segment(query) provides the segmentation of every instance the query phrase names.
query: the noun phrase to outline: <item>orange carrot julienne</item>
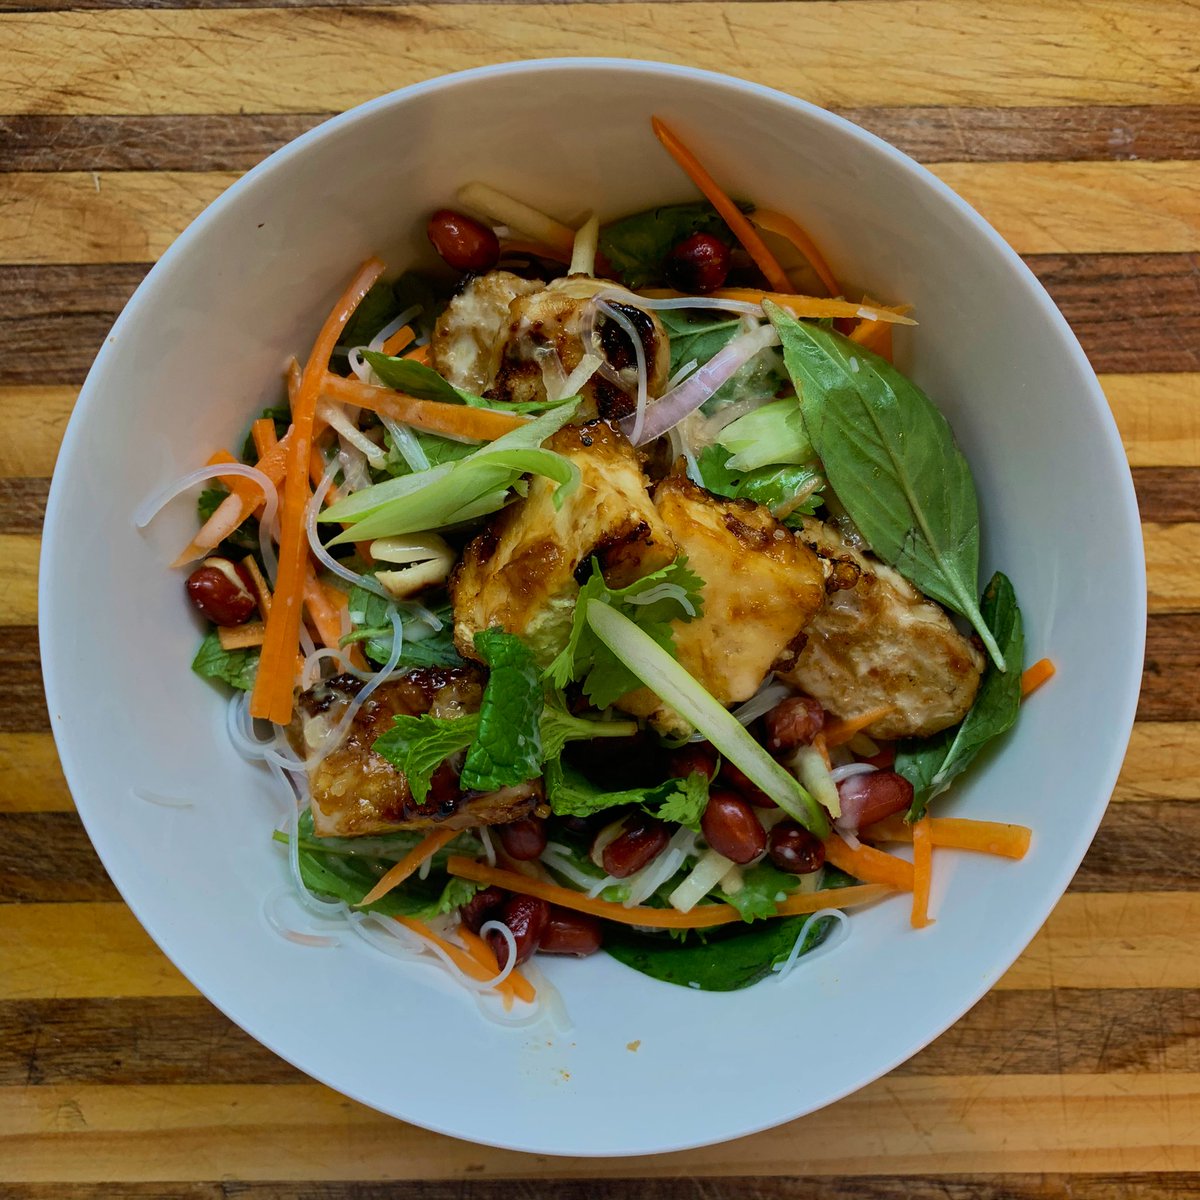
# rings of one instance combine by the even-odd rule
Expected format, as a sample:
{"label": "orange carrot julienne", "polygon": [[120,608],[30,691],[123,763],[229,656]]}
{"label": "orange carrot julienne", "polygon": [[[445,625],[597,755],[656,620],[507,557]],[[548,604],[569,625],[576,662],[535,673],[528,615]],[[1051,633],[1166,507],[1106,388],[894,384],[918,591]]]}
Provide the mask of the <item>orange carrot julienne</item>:
{"label": "orange carrot julienne", "polygon": [[403,356],[405,359],[427,365],[429,360],[430,347],[426,344],[415,348]]}
{"label": "orange carrot julienne", "polygon": [[[468,949],[481,964],[491,970],[493,976],[499,973],[500,968],[498,960],[492,949],[484,939],[464,926],[460,926],[458,933]],[[512,984],[512,990],[517,998],[531,1003],[537,995],[533,986],[515,967],[501,986],[502,990]]]}
{"label": "orange carrot julienne", "polygon": [[[489,982],[499,971],[498,966],[492,971],[473,954],[437,935],[426,923],[415,918],[398,916],[393,919],[415,933],[436,945],[451,959],[458,968],[471,977],[481,982]],[[521,977],[530,1000],[536,995],[528,981]],[[504,983],[499,986],[502,993],[505,989],[506,985],[518,974],[515,970]]]}
{"label": "orange carrot julienne", "polygon": [[830,748],[839,746],[849,741],[857,734],[876,722],[889,716],[896,710],[894,705],[888,704],[870,710],[853,718],[841,719],[827,723],[822,731],[826,746]]}
{"label": "orange carrot julienne", "polygon": [[271,604],[271,593],[270,588],[253,555],[248,555],[243,558],[241,565],[251,578],[261,616],[265,619],[269,615]]}
{"label": "orange carrot julienne", "polygon": [[910,920],[913,928],[923,928],[933,923],[928,916],[931,881],[932,855],[932,841],[930,827],[930,817],[926,815],[912,825],[912,832],[914,852],[913,867],[913,888],[911,916]]}
{"label": "orange carrot julienne", "polygon": [[[937,847],[960,849],[1017,859],[1022,859],[1030,847],[1032,832],[1028,827],[1016,824],[961,818],[947,818],[931,817],[929,827],[932,844]],[[884,819],[860,831],[860,837],[873,841],[888,842],[909,842],[913,840],[912,826],[898,816]]]}
{"label": "orange carrot julienne", "polygon": [[398,391],[366,384],[358,380],[327,374],[322,386],[322,393],[333,400],[356,405],[427,431],[471,441],[491,441],[528,423],[526,418],[492,409],[422,400]]}
{"label": "orange carrot julienne", "polygon": [[867,883],[878,884],[902,891],[913,891],[913,866],[904,860],[875,849],[864,844],[853,850],[838,834],[834,833],[824,842],[826,860],[836,867]]}
{"label": "orange carrot julienne", "polygon": [[768,299],[799,318],[817,319],[846,317],[876,320],[893,324],[916,325],[917,321],[907,316],[908,306],[883,306],[832,298],[812,297],[790,293],[772,292],[749,288],[721,288],[707,294],[711,297],[759,304]]}
{"label": "orange carrot julienne", "polygon": [[840,295],[841,291],[835,276],[815,242],[803,227],[789,216],[769,209],[755,209],[749,216],[750,221],[758,227],[782,237],[792,244],[807,260],[832,298]]}
{"label": "orange carrot julienne", "polygon": [[416,336],[411,327],[406,325],[391,335],[382,345],[382,352],[387,355],[394,356],[413,342]]}
{"label": "orange carrot julienne", "polygon": [[265,626],[263,622],[248,622],[240,626],[218,626],[217,631],[221,647],[226,650],[244,649],[261,645],[265,634]]}
{"label": "orange carrot julienne", "polygon": [[279,564],[275,594],[250,705],[251,715],[285,725],[292,719],[294,676],[292,665],[298,645],[305,569],[309,557],[303,517],[309,496],[307,467],[314,431],[317,403],[337,339],[365,294],[382,273],[385,265],[374,257],[362,265],[324,323],[306,363],[293,403],[282,507]]}
{"label": "orange carrot julienne", "polygon": [[[337,613],[340,628],[344,629],[348,628],[348,623],[342,618],[349,606],[349,598],[346,592],[330,584],[322,584],[329,602]],[[352,643],[347,649],[348,658],[353,666],[360,669],[367,669],[366,660],[359,643]]]}
{"label": "orange carrot julienne", "polygon": [[341,637],[341,622],[337,610],[330,602],[326,592],[317,579],[310,561],[305,570],[303,590],[304,608],[313,625],[320,640],[325,647],[337,648]]}
{"label": "orange carrot julienne", "polygon": [[[622,924],[665,929],[709,928],[742,920],[740,913],[730,905],[721,903],[700,905],[685,913],[677,910],[640,906],[626,907],[622,904],[591,898],[565,887],[501,868],[495,868],[461,856],[450,856],[446,868],[450,875],[489,885],[495,885],[518,894],[532,895],[563,907]],[[817,911],[835,901],[838,908],[867,903],[889,894],[895,888],[874,886],[862,886],[826,891],[793,895],[778,904],[777,915],[784,916]]]}
{"label": "orange carrot julienne", "polygon": [[655,136],[718,212],[758,267],[773,289],[785,293],[791,290],[791,283],[781,266],[747,218],[707,171],[694,154],[660,118],[655,116],[650,119]]}
{"label": "orange carrot julienne", "polygon": [[359,907],[374,903],[402,883],[420,868],[426,860],[432,858],[435,854],[458,834],[458,830],[441,828],[433,831],[381,877],[377,883],[357,905]]}
{"label": "orange carrot julienne", "polygon": [[1022,698],[1029,696],[1046,682],[1057,672],[1052,660],[1043,658],[1032,665],[1023,672],[1021,682]]}

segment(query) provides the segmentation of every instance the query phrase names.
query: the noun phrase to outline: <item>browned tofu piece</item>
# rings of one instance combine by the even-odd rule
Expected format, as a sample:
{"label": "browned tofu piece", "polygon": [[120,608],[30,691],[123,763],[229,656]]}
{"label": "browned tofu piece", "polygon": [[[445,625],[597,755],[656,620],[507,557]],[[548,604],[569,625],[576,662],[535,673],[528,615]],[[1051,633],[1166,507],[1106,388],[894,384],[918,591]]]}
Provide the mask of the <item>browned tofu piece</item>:
{"label": "browned tofu piece", "polygon": [[527,497],[503,510],[466,547],[451,582],[457,648],[466,657],[475,657],[474,634],[496,625],[527,640],[540,664],[547,665],[565,644],[581,582],[591,574],[591,558],[596,556],[609,583],[619,588],[674,561],[675,545],[646,490],[646,480],[636,453],[623,435],[601,421],[563,428],[545,442],[546,447],[570,458],[581,470],[581,484],[557,509],[552,498],[556,484],[540,476],[531,480]]}
{"label": "browned tofu piece", "polygon": [[[529,815],[542,799],[540,780],[490,794],[464,793],[458,784],[458,765],[447,760],[435,775],[424,803],[416,804],[403,773],[371,749],[375,740],[392,727],[392,716],[429,714],[450,718],[479,710],[484,674],[476,668],[422,668],[381,686],[364,702],[339,746],[308,768],[315,835],[348,837],[443,826],[456,829],[504,823]],[[340,675],[302,694],[289,735],[298,752],[312,757],[327,733],[338,726],[351,699],[364,685],[353,675]]]}
{"label": "browned tofu piece", "polygon": [[894,712],[866,728],[870,736],[885,739],[936,734],[961,720],[974,702],[984,664],[983,655],[956,629],[943,609],[922,595],[897,572],[873,556],[850,545],[832,525],[809,518],[801,535],[821,557],[829,574],[829,598],[805,630],[807,640],[793,667],[781,672],[781,678],[817,699],[830,713],[849,720],[886,705],[894,705]]}
{"label": "browned tofu piece", "polygon": [[[702,617],[674,627],[678,661],[720,702],[727,705],[746,700],[755,693],[774,664],[789,651],[824,600],[824,572],[815,554],[764,507],[751,501],[717,498],[680,475],[671,475],[655,488],[654,505],[687,563],[704,581]],[[664,733],[685,733],[691,728],[644,688],[619,701],[620,708],[648,719]]]}

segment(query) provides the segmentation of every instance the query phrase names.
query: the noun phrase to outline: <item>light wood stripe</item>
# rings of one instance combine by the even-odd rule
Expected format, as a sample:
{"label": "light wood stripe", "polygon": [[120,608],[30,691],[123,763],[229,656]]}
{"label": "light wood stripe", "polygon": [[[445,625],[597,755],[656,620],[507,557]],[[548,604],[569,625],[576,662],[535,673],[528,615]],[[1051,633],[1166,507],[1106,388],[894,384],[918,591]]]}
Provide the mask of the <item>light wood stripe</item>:
{"label": "light wood stripe", "polygon": [[[7,1178],[18,1181],[139,1180],[234,1178],[250,1180],[496,1178],[595,1176],[596,1160],[545,1159],[461,1143],[404,1125],[315,1084],[292,1085],[62,1086],[0,1089],[0,1124]],[[937,1078],[886,1078],[836,1104],[795,1123],[735,1143],[689,1151],[685,1159],[669,1157],[606,1159],[604,1174],[641,1177],[678,1174],[685,1163],[688,1174],[725,1175],[743,1173],[751,1163],[757,1175],[983,1171],[1185,1171],[1200,1167],[1200,1075],[1121,1074],[1093,1076],[956,1076]]]}
{"label": "light wood stripe", "polygon": [[17,625],[34,625],[37,619],[37,569],[41,538],[33,536],[13,534],[0,534],[0,563],[4,563],[0,575],[0,624]]}
{"label": "light wood stripe", "polygon": [[827,105],[964,104],[990,105],[1194,103],[1198,32],[1191,5],[1122,0],[1065,6],[1054,0],[1015,0],[1003,5],[967,7],[950,0],[849,3],[574,5],[567,22],[553,5],[413,6],[342,11],[327,9],[12,14],[0,22],[0,60],[11,65],[0,83],[0,113],[318,112],[343,109],[386,90],[467,66],[544,56],[621,53],[633,58],[673,58],[766,83]]}
{"label": "light wood stripe", "polygon": [[52,735],[44,733],[0,733],[0,813],[17,812],[73,812],[74,805],[61,768]]}
{"label": "light wood stripe", "polygon": [[[1200,988],[1200,893],[1087,893],[1073,892],[1066,895],[1025,954],[997,984],[1001,989],[1088,988]],[[0,906],[0,1000],[191,995],[195,990],[154,946],[126,907],[118,902],[81,902],[68,904],[27,904]]]}
{"label": "light wood stripe", "polygon": [[[1121,434],[1132,467],[1200,467],[1200,373],[1164,373],[1129,375],[1103,374],[1100,379]],[[5,437],[0,440],[0,476],[48,476],[52,471],[62,437],[79,390],[74,386],[18,385],[0,388],[0,411],[6,423]]]}
{"label": "light wood stripe", "polygon": [[[1200,163],[1117,163],[1056,163],[942,164],[933,170],[984,215],[1019,253],[1187,252],[1200,248]],[[157,259],[195,216],[238,177],[233,172],[126,172],[11,173],[2,177],[8,201],[0,209],[0,263],[122,263]]]}

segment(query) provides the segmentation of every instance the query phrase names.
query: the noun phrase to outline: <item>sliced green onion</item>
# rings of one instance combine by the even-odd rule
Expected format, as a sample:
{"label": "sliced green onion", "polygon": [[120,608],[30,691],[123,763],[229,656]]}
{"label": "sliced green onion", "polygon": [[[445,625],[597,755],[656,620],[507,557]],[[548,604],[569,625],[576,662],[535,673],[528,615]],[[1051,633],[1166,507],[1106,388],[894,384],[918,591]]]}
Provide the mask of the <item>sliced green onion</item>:
{"label": "sliced green onion", "polygon": [[760,746],[739,722],[670,655],[632,621],[600,600],[588,600],[585,618],[598,638],[639,680],[711,742],[715,748],[792,817],[817,836],[824,838],[830,831],[824,811],[798,781]]}
{"label": "sliced green onion", "polygon": [[814,460],[815,454],[807,433],[797,399],[793,397],[770,402],[736,419],[722,429],[715,439],[732,454],[726,465],[730,470],[746,472],[770,465],[802,464]]}

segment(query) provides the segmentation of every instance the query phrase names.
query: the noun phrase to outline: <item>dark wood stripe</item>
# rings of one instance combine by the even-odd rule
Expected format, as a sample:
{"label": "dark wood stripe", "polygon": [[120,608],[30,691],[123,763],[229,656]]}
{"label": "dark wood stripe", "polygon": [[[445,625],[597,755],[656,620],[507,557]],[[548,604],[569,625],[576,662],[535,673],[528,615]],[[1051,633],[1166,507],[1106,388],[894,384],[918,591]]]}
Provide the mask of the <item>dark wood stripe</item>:
{"label": "dark wood stripe", "polygon": [[[1200,254],[1116,254],[1112,255],[1038,255],[1027,259],[1072,325],[1098,373],[1184,372],[1200,370]],[[0,266],[0,384],[69,384],[81,382],[110,326],[149,267],[145,264],[13,266]]]}
{"label": "dark wood stripe", "polygon": [[0,626],[0,732],[19,733],[49,731],[49,718],[42,685],[37,629],[33,626]]}
{"label": "dark wood stripe", "polygon": [[1163,467],[1159,468],[1135,468],[1132,472],[1142,519],[1147,522],[1163,523],[1200,521],[1200,468]]}
{"label": "dark wood stripe", "polygon": [[552,1178],[403,1181],[392,1182],[330,1181],[291,1183],[222,1181],[215,1182],[88,1184],[0,1184],[0,1200],[136,1200],[1194,1200],[1200,1185],[1200,1172],[1130,1173],[1118,1174],[1003,1174],[719,1177],[556,1179]]}
{"label": "dark wood stripe", "polygon": [[[1200,804],[1187,800],[1126,803],[1111,805],[1092,846],[1071,885],[1071,891],[1095,893],[1200,891]],[[76,812],[16,812],[0,814],[0,903],[28,902],[55,903],[116,900],[120,898],[94,851]]]}
{"label": "dark wood stripe", "polygon": [[[83,1084],[148,1085],[189,1084],[287,1084],[305,1082],[303,1075],[240,1030],[201,997],[16,1001],[0,1004],[0,1086]],[[1000,991],[991,993],[950,1030],[894,1073],[909,1076],[1092,1074],[1123,1072],[1190,1073],[1200,1070],[1200,991],[1177,989],[1096,990],[1062,989],[1055,991]]]}
{"label": "dark wood stripe", "polygon": [[[1200,105],[1156,106],[1088,106],[1051,108],[951,107],[844,108],[834,110],[922,162],[1189,160],[1200,156]],[[227,171],[247,169],[281,146],[333,114],[236,114],[181,115],[15,115],[0,117],[0,161],[7,170],[34,171],[146,170]]]}
{"label": "dark wood stripe", "polygon": [[40,534],[44,515],[50,480],[43,478],[18,477],[14,478],[0,478],[0,534]]}
{"label": "dark wood stripe", "polygon": [[1192,614],[1153,615],[1148,620],[1144,674],[1137,716],[1142,721],[1200,721],[1200,689],[1195,685],[1200,676],[1200,615]]}
{"label": "dark wood stripe", "polygon": [[[1200,720],[1200,691],[1194,684],[1200,673],[1200,613],[1153,615],[1148,620],[1146,660],[1137,719],[1155,722]],[[36,629],[30,626],[0,627],[0,732],[46,732],[49,727],[41,683]]]}

